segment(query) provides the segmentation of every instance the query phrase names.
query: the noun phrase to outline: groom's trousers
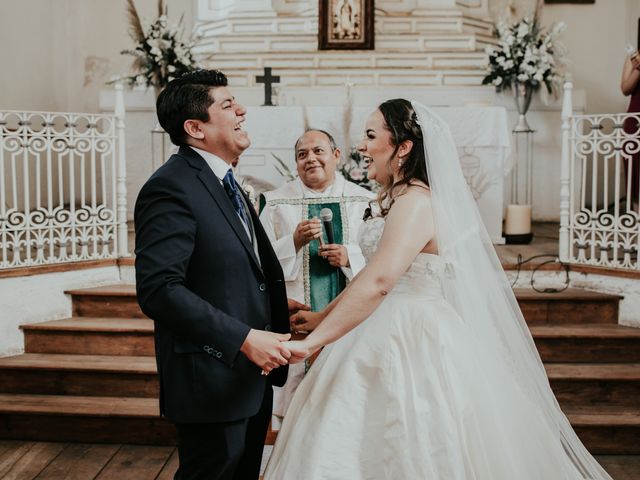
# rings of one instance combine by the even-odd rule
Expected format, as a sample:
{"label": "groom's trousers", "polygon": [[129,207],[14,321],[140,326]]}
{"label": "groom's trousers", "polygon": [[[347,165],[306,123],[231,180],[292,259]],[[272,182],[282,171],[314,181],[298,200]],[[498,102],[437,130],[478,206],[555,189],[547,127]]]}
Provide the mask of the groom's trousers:
{"label": "groom's trousers", "polygon": [[252,417],[236,421],[198,424],[177,424],[178,440],[179,468],[173,480],[258,480],[266,435],[272,412],[273,394],[272,387],[267,384],[261,408],[257,414]]}

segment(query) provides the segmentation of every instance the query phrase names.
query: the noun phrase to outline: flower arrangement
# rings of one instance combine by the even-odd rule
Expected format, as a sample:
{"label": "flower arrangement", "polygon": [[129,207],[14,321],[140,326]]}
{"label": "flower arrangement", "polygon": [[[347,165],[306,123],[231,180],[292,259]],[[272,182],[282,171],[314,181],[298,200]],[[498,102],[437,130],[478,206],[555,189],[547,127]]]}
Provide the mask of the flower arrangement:
{"label": "flower arrangement", "polygon": [[177,24],[168,24],[167,9],[164,4],[164,0],[158,0],[158,17],[144,30],[133,0],[127,0],[127,11],[130,27],[130,34],[136,45],[134,49],[123,50],[121,54],[131,55],[135,57],[133,64],[136,74],[123,77],[130,85],[134,85],[147,87],[152,86],[158,91],[166,86],[171,80],[200,67],[194,56],[192,50],[199,38],[193,37],[186,41],[181,40],[183,33],[182,16]]}
{"label": "flower arrangement", "polygon": [[495,34],[499,41],[499,46],[487,47],[488,61],[488,73],[482,81],[483,85],[490,84],[494,85],[497,92],[510,88],[516,84],[524,85],[535,92],[544,84],[550,94],[555,91],[561,80],[559,65],[563,60],[561,53],[562,47],[557,41],[557,37],[565,28],[564,22],[555,23],[547,32],[540,29],[537,12],[511,25],[501,22],[496,27]]}
{"label": "flower arrangement", "polygon": [[345,161],[340,165],[339,170],[345,179],[371,191],[375,192],[379,189],[380,185],[376,182],[368,179],[367,170],[368,161],[364,159],[355,146],[352,146],[349,154]]}

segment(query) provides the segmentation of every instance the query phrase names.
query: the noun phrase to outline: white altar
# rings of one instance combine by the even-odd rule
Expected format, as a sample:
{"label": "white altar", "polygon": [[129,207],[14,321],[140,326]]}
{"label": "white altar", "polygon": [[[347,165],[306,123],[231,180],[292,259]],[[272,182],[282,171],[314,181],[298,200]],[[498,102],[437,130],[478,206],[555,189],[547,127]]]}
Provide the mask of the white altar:
{"label": "white altar", "polygon": [[[504,178],[510,167],[511,135],[508,125],[506,109],[500,107],[445,107],[433,109],[449,123],[458,149],[463,170],[477,202],[485,225],[494,243],[503,243],[502,232],[502,214],[504,206]],[[238,165],[239,173],[256,177],[278,186],[285,181],[275,168],[273,155],[277,155],[295,172],[294,143],[304,130],[305,117],[310,127],[324,129],[333,134],[344,155],[348,153],[351,146],[357,144],[363,133],[365,121],[373,108],[355,107],[352,112],[349,140],[345,140],[343,123],[344,111],[341,107],[316,107],[283,106],[279,107],[248,107],[245,128],[253,144],[243,155]]]}

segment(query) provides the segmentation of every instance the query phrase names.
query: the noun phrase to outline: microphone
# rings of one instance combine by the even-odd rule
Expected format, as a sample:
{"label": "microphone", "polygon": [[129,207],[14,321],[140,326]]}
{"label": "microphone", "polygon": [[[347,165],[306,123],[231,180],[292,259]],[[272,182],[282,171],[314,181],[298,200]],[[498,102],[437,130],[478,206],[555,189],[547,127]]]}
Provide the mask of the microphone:
{"label": "microphone", "polygon": [[320,218],[323,224],[323,227],[325,231],[327,236],[327,240],[329,244],[334,244],[334,235],[332,223],[333,213],[331,209],[327,208],[323,208],[320,212]]}

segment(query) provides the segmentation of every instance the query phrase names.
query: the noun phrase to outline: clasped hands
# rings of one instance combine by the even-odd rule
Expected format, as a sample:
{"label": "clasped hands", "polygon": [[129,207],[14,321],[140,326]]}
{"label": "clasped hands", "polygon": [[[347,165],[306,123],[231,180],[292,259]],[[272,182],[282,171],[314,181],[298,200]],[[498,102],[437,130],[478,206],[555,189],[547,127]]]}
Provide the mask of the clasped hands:
{"label": "clasped hands", "polygon": [[[251,329],[240,349],[248,358],[262,370],[262,374],[266,375],[274,369],[284,365],[299,363],[312,354],[312,350],[304,340],[291,341],[291,334],[283,334],[255,329]],[[288,299],[289,318],[291,327],[294,333],[313,330],[322,317],[319,313],[310,312],[310,307],[294,300]]]}

